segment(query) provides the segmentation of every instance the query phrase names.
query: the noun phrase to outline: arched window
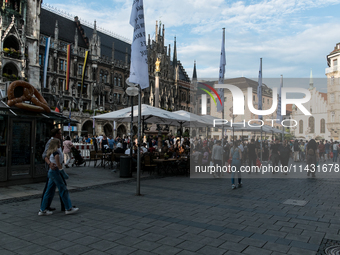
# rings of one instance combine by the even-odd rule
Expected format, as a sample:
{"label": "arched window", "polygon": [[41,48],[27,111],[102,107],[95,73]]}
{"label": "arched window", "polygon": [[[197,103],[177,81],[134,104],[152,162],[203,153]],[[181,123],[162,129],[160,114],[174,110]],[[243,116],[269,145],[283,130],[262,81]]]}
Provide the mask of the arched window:
{"label": "arched window", "polygon": [[321,119],[320,122],[320,133],[325,133],[325,119]]}
{"label": "arched window", "polygon": [[100,70],[100,77],[99,82],[103,82],[103,70]]}
{"label": "arched window", "polygon": [[302,134],[303,132],[303,120],[300,120],[299,123],[299,133]]}
{"label": "arched window", "polygon": [[117,77],[114,77],[114,86],[117,86]]}
{"label": "arched window", "polygon": [[310,117],[308,121],[309,132],[312,133],[316,132],[315,131],[315,121],[314,117]]}
{"label": "arched window", "polygon": [[102,82],[107,83],[108,72],[106,71],[105,71],[103,80],[105,80]]}

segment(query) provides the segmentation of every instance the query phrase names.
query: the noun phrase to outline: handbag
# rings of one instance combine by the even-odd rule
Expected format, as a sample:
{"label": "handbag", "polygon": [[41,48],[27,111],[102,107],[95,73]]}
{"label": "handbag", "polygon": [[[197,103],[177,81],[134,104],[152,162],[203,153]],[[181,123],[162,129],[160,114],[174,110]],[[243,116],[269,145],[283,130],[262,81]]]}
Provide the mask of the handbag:
{"label": "handbag", "polygon": [[333,158],[334,154],[333,156],[333,152],[330,152],[330,158]]}
{"label": "handbag", "polygon": [[60,173],[65,180],[69,178],[68,174],[63,170],[65,169],[61,169],[60,172]]}

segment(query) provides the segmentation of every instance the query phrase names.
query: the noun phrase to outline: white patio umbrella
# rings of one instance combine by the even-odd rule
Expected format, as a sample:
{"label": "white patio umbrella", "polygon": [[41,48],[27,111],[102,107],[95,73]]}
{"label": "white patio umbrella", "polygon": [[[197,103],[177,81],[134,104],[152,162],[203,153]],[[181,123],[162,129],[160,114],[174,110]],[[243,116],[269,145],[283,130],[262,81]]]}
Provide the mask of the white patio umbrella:
{"label": "white patio umbrella", "polygon": [[210,123],[206,120],[202,118],[202,116],[197,115],[193,113],[188,112],[183,110],[179,110],[179,111],[172,112],[185,118],[186,120],[186,122],[182,123],[182,126],[185,127],[205,127],[212,126],[213,124],[212,122]]}
{"label": "white patio umbrella", "polygon": [[[188,121],[188,119],[180,115],[148,105],[142,103],[141,108],[141,118],[143,122],[158,124],[179,125],[178,121],[179,122],[184,122]],[[99,115],[94,117],[95,119],[112,120],[122,122],[131,122],[131,106],[123,109]],[[137,122],[138,114],[138,105],[133,107],[133,120]]]}

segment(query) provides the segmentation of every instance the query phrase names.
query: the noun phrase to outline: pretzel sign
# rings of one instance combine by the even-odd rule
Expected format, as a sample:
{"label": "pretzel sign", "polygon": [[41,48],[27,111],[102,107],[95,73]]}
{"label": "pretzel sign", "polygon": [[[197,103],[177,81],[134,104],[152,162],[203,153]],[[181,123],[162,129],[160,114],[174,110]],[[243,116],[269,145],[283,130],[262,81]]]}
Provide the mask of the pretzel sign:
{"label": "pretzel sign", "polygon": [[[30,84],[24,81],[15,81],[10,84],[10,85],[8,89],[8,100],[7,104],[10,106],[14,105],[19,108],[30,111],[39,112],[47,112],[49,113],[51,111],[46,101],[38,91],[36,88],[35,88]],[[23,88],[23,93],[24,94],[19,97],[15,97],[15,90],[18,86]],[[24,103],[26,101],[30,101],[35,104],[35,105]]]}

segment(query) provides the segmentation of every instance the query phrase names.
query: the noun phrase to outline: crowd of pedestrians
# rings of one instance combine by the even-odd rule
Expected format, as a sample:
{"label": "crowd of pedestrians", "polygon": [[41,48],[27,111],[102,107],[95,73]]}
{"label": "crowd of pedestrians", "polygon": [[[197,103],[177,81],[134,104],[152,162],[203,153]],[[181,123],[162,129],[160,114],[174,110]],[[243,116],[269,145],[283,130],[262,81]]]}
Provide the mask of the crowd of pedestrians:
{"label": "crowd of pedestrians", "polygon": [[[191,140],[191,147],[194,148],[197,156],[202,158],[201,165],[209,166],[225,165],[235,167],[236,171],[231,172],[232,189],[242,186],[241,175],[239,170],[241,165],[250,166],[259,166],[265,162],[274,167],[278,166],[287,167],[290,159],[294,162],[305,162],[308,167],[307,176],[315,177],[314,167],[318,166],[319,163],[327,160],[331,160],[336,163],[340,149],[338,141],[329,140],[316,141],[312,139],[308,141],[304,140],[286,140],[282,142],[279,140],[272,141],[266,140],[261,143],[252,139],[249,141],[234,141],[225,141],[222,149],[221,141],[214,139],[197,139],[195,138]],[[221,177],[221,173],[212,173],[215,178]],[[239,176],[236,186],[234,177],[235,173]],[[260,160],[262,155],[262,163]]]}

